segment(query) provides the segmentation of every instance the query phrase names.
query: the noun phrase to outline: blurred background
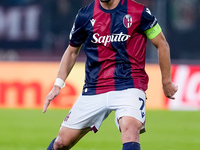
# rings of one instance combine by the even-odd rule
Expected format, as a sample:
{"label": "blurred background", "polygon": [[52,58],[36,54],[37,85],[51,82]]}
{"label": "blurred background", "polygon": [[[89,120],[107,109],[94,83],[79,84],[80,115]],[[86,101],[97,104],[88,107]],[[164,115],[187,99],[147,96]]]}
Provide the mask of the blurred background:
{"label": "blurred background", "polygon": [[[72,72],[66,81],[66,85],[61,92],[51,103],[47,113],[43,114],[41,110],[43,106],[46,96],[54,84],[61,58],[69,42],[69,36],[75,16],[80,8],[90,3],[93,0],[0,0],[0,117],[1,121],[0,126],[1,131],[0,144],[0,149],[7,150],[41,150],[46,148],[50,142],[57,134],[61,123],[81,92],[84,81],[84,67],[85,55],[82,49]],[[199,118],[200,108],[200,15],[200,0],[135,0],[146,5],[157,18],[169,43],[171,49],[172,69],[172,79],[179,89],[175,96],[175,101],[170,100],[165,97],[162,90],[160,70],[158,64],[157,55],[157,51],[152,44],[148,41],[147,45],[146,70],[149,76],[149,87],[146,92],[147,98],[147,116],[146,128],[148,132],[141,137],[141,145],[143,150],[179,150],[198,149],[200,146],[199,138],[200,132],[200,122]],[[101,131],[96,134],[90,133],[73,149],[77,150],[112,150],[121,149],[121,145],[120,134],[114,124],[114,114],[112,113],[102,126]]]}
{"label": "blurred background", "polygon": [[[92,0],[17,0],[0,0],[0,66],[1,70],[0,77],[0,107],[11,108],[15,108],[17,102],[17,107],[36,107],[31,104],[36,103],[37,108],[41,108],[46,95],[55,81],[56,75],[61,58],[69,42],[69,35],[76,15],[79,9],[89,4]],[[157,56],[157,51],[153,45],[148,41],[146,59],[147,64],[146,69],[150,77],[149,86],[147,94],[151,102],[151,106],[147,105],[147,108],[176,109],[200,109],[200,44],[199,40],[200,30],[200,0],[136,0],[137,2],[142,3],[148,7],[157,18],[168,41],[171,49],[172,69],[172,81],[180,87],[176,97],[176,102],[169,101],[163,95]],[[67,96],[73,97],[70,103],[64,105],[58,100],[54,103],[57,108],[71,107],[81,91],[84,79],[84,67],[85,55],[82,49],[77,60],[78,62],[67,81],[68,86],[63,93]]]}
{"label": "blurred background", "polygon": [[[0,0],[0,66],[1,70],[0,77],[0,107],[14,107],[18,106],[36,108],[31,104],[35,103],[38,108],[42,108],[42,104],[47,94],[55,80],[60,60],[69,42],[69,35],[76,15],[79,9],[93,1],[91,0],[18,0]],[[148,41],[146,59],[147,64],[146,69],[150,77],[148,95],[152,106],[148,105],[147,108],[176,109],[200,109],[200,44],[199,40],[200,30],[200,0],[135,0],[150,8],[152,14],[156,16],[162,28],[171,49],[172,69],[172,81],[179,86],[179,90],[176,96],[176,102],[169,101],[163,95],[157,56],[157,51],[153,45]],[[82,49],[78,58],[78,62],[67,81],[68,86],[63,90],[65,95],[72,97],[71,103],[64,105],[58,100],[54,103],[57,108],[65,108],[67,106],[71,107],[81,91],[84,79],[84,67],[85,55]]]}
{"label": "blurred background", "polygon": [[[26,60],[31,61],[59,61],[69,41],[69,35],[75,16],[80,8],[90,3],[93,0],[25,0],[0,0],[0,61],[22,61]],[[199,34],[200,34],[200,0],[136,0],[148,6],[152,12],[157,18],[170,45],[172,62],[175,63],[199,64],[200,50]],[[147,62],[153,63],[157,63],[157,53],[152,45],[148,43]],[[84,54],[81,52],[79,56],[80,60],[84,59]]]}

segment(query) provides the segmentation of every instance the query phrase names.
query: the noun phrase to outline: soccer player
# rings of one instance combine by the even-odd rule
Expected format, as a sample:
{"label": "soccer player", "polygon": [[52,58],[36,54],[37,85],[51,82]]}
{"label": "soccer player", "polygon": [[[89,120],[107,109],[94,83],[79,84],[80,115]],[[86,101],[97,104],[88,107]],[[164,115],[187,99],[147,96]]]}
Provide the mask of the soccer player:
{"label": "soccer player", "polygon": [[103,121],[109,115],[111,111],[115,111],[115,120],[121,134],[121,138],[123,145],[123,150],[140,150],[139,138],[139,134],[145,131],[144,125],[146,116],[145,111],[146,99],[145,92],[147,88],[148,80],[148,76],[145,71],[145,58],[147,37],[154,44],[158,51],[160,69],[161,70],[163,90],[166,97],[173,99],[178,87],[171,82],[171,75],[170,50],[167,42],[155,17],[151,14],[150,10],[143,5],[139,4],[132,0],[96,0],[80,10],[77,15],[70,36],[70,43],[63,56],[60,65],[55,84],[49,94],[47,95],[43,110],[45,113],[50,103],[59,93],[64,84],[64,82],[74,65],[81,46],[84,42],[84,48],[87,58],[85,69],[85,82],[82,93],[62,123],[57,137],[49,145],[48,150],[69,149],[73,147],[81,138],[91,130],[97,132]]}

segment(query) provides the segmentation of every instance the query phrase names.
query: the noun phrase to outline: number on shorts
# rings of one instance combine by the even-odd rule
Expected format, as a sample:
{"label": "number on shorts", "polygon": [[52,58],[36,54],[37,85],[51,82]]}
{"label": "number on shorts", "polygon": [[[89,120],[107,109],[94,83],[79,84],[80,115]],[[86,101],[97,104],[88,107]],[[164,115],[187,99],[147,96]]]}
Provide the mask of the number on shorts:
{"label": "number on shorts", "polygon": [[143,102],[142,103],[142,104],[140,108],[141,112],[142,119],[145,115],[144,111],[143,113],[142,111],[144,107],[145,103],[145,101],[141,98],[138,99]]}
{"label": "number on shorts", "polygon": [[143,110],[144,106],[144,100],[141,98],[138,99],[141,101],[142,101],[142,106],[141,104],[140,110]]}

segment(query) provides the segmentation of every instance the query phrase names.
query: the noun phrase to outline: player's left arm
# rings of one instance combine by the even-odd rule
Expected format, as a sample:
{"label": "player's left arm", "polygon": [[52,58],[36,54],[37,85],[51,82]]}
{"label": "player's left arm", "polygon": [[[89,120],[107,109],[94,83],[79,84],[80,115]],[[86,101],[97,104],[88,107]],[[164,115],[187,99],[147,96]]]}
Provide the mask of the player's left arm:
{"label": "player's left arm", "polygon": [[159,64],[161,72],[162,80],[163,89],[165,96],[171,99],[175,99],[174,96],[175,93],[177,92],[178,88],[172,81],[171,78],[171,66],[170,53],[170,49],[169,45],[164,36],[161,30],[157,30],[159,31],[158,35],[153,38],[150,39],[150,40],[157,49],[158,53]]}
{"label": "player's left arm", "polygon": [[151,14],[150,10],[146,7],[143,10],[141,17],[141,30],[143,30],[145,34],[150,40],[157,49],[158,51],[158,55],[160,70],[161,70],[162,80],[163,89],[165,96],[171,99],[174,99],[174,96],[173,96],[176,92],[178,88],[173,83],[171,79],[171,67],[170,52],[170,48],[162,32],[160,25],[159,25],[155,16]]}

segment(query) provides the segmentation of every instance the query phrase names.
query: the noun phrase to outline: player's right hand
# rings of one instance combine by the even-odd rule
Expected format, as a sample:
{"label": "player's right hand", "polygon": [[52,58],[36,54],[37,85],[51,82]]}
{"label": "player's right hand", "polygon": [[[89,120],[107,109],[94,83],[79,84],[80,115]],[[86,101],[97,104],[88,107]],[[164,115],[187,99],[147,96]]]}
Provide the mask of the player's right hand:
{"label": "player's right hand", "polygon": [[48,106],[49,106],[51,101],[57,96],[59,95],[60,91],[61,88],[59,86],[55,85],[54,85],[52,89],[46,97],[46,98],[43,108],[43,112],[44,114],[47,110]]}

